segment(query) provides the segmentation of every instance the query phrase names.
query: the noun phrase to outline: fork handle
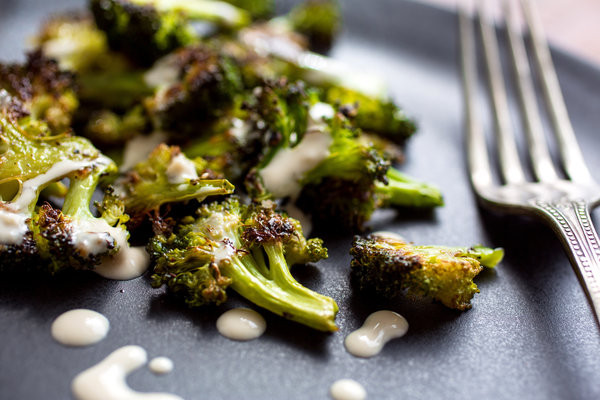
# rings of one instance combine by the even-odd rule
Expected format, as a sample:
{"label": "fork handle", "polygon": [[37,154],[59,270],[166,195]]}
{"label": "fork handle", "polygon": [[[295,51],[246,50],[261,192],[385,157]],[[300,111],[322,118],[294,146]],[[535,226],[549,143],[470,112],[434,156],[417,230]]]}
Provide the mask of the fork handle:
{"label": "fork handle", "polygon": [[573,267],[583,287],[590,302],[596,317],[596,321],[600,324],[600,240],[591,220],[588,203],[584,201],[566,201],[552,202],[536,201],[536,208],[559,236],[567,252]]}

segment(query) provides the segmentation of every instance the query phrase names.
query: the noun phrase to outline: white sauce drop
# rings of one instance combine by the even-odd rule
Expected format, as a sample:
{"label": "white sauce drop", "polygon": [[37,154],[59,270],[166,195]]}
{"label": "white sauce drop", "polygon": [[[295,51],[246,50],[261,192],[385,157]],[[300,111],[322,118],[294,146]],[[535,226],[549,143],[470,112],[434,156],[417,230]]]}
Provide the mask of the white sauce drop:
{"label": "white sauce drop", "polygon": [[25,214],[17,213],[9,209],[0,208],[0,243],[7,244],[18,244],[22,243],[23,237],[27,233],[28,229],[26,221],[27,217]]}
{"label": "white sauce drop", "polygon": [[74,309],[64,313],[55,319],[51,327],[51,333],[53,338],[60,343],[69,346],[85,346],[94,344],[105,338],[108,332],[110,324],[107,318],[98,312],[86,309]]}
{"label": "white sauce drop", "polygon": [[149,368],[153,373],[158,374],[167,374],[173,370],[173,364],[172,360],[166,357],[156,357],[151,360],[149,364]]}
{"label": "white sauce drop", "polygon": [[330,389],[330,396],[335,400],[364,400],[367,395],[366,391],[363,386],[359,383],[351,379],[340,379],[333,383]]}
{"label": "white sauce drop", "polygon": [[170,86],[178,82],[180,72],[180,68],[176,65],[176,60],[172,57],[167,56],[157,61],[150,70],[147,71],[144,75],[144,80],[147,85],[154,88]]}
{"label": "white sauce drop", "polygon": [[266,329],[266,322],[260,314],[253,310],[245,308],[237,308],[226,311],[218,319],[216,324],[218,332],[223,336],[233,340],[244,341],[255,339],[261,336]]}
{"label": "white sauce drop", "polygon": [[312,106],[309,110],[309,118],[310,116],[309,124],[318,125],[323,123],[323,119],[328,119],[332,118],[335,114],[335,110],[331,105],[326,103],[318,102]]}
{"label": "white sauce drop", "polygon": [[144,161],[157,146],[166,141],[167,137],[166,133],[160,131],[156,131],[149,135],[138,135],[129,140],[126,144],[123,155],[123,161],[120,167],[120,171],[128,171],[140,162]]}
{"label": "white sauce drop", "polygon": [[[122,243],[119,252],[115,255],[106,259],[99,265],[95,267],[94,271],[100,275],[108,279],[119,280],[129,280],[142,276],[148,268],[150,262],[150,258],[144,247],[130,247],[126,242]],[[120,243],[118,237],[116,242]]]}
{"label": "white sauce drop", "polygon": [[293,198],[297,197],[301,190],[300,182],[306,173],[314,168],[329,155],[329,147],[332,141],[331,137],[328,133],[318,130],[313,131],[308,131],[298,145],[292,148],[286,148],[279,151],[265,168],[260,171],[261,176],[266,189],[276,197],[282,198],[289,196]]}
{"label": "white sauce drop", "polygon": [[186,157],[183,153],[180,153],[173,157],[172,157],[166,171],[167,178],[169,183],[174,184],[178,184],[185,183],[193,179],[198,179],[196,168],[194,162]]}
{"label": "white sauce drop", "polygon": [[232,136],[242,145],[246,143],[248,135],[252,129],[252,125],[248,122],[237,118],[232,118],[232,126],[229,131]]}
{"label": "white sauce drop", "polygon": [[133,390],[126,384],[126,378],[128,374],[144,365],[147,360],[147,355],[145,350],[138,346],[131,345],[122,347],[116,350],[98,364],[78,374],[73,381],[71,386],[73,394],[78,400],[182,400],[182,398],[173,394],[163,393],[141,393]]}
{"label": "white sauce drop", "polygon": [[348,335],[345,340],[345,346],[348,352],[354,356],[368,358],[379,354],[386,343],[393,339],[401,337],[405,335],[408,329],[408,323],[405,318],[395,312],[383,310],[372,313],[365,321],[362,327]]}

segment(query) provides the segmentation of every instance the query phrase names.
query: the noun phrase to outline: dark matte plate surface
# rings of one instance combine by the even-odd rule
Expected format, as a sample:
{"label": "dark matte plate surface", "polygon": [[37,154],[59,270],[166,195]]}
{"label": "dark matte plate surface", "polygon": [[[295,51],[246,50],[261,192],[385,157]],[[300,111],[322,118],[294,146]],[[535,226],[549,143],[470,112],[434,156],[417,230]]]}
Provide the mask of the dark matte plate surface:
{"label": "dark matte plate surface", "polygon": [[[559,244],[549,229],[533,221],[491,215],[477,208],[466,179],[463,149],[462,109],[457,64],[456,15],[422,5],[392,0],[368,1],[345,1],[346,29],[333,55],[386,78],[393,93],[420,122],[420,132],[409,144],[406,171],[440,185],[448,205],[429,215],[381,213],[373,227],[396,231],[415,242],[466,245],[480,242],[506,248],[506,258],[496,271],[485,272],[476,280],[482,291],[475,297],[472,310],[462,313],[450,311],[437,304],[402,302],[391,307],[406,317],[411,325],[407,336],[388,344],[380,356],[368,360],[351,357],[344,349],[342,340],[372,312],[382,307],[351,292],[348,277],[350,234],[328,240],[331,259],[295,271],[299,280],[315,290],[334,297],[340,305],[339,332],[330,335],[318,333],[263,312],[269,324],[266,334],[255,342],[239,343],[222,338],[215,329],[215,319],[226,309],[247,303],[235,297],[226,306],[215,309],[190,311],[164,297],[161,292],[150,288],[145,278],[124,282],[108,281],[90,274],[51,280],[16,281],[3,275],[0,282],[0,399],[69,399],[71,379],[79,372],[96,363],[122,345],[137,344],[147,349],[150,357],[165,355],[175,360],[175,370],[169,375],[155,378],[145,367],[129,376],[130,386],[143,391],[169,391],[188,399],[325,399],[331,384],[338,378],[354,378],[365,386],[371,399],[560,399],[600,399],[600,336],[584,294]],[[600,123],[600,71],[562,54],[554,55],[570,114],[591,170],[600,180],[600,167],[598,127]],[[13,59],[20,57],[24,38],[32,34],[40,21],[51,12],[82,3],[78,1],[0,1],[0,58]],[[75,307],[87,307],[104,313],[112,323],[106,340],[88,348],[64,348],[50,338],[50,324],[57,315]]]}

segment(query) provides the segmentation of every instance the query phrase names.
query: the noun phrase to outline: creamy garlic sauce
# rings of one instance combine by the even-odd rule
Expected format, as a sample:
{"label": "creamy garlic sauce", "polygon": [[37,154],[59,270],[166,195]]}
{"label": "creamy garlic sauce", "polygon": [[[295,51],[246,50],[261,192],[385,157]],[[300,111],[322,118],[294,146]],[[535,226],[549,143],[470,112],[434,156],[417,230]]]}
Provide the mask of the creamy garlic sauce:
{"label": "creamy garlic sauce", "polygon": [[368,358],[379,354],[386,343],[393,339],[401,337],[405,335],[408,329],[408,323],[404,317],[392,311],[383,310],[372,313],[365,321],[362,327],[348,335],[345,340],[345,346],[348,352],[354,356]]}
{"label": "creamy garlic sauce", "polygon": [[116,350],[98,364],[78,374],[73,381],[71,386],[72,392],[76,399],[81,400],[182,400],[182,398],[173,394],[163,393],[143,393],[135,391],[128,386],[126,382],[126,378],[128,374],[144,365],[147,360],[147,354],[145,350],[138,346],[131,345],[122,347]]}
{"label": "creamy garlic sauce", "polygon": [[149,135],[138,135],[127,141],[123,155],[123,161],[120,167],[120,171],[126,171],[132,169],[137,164],[145,160],[156,147],[167,140],[167,135],[161,131],[155,131]]}
{"label": "creamy garlic sauce", "polygon": [[289,196],[293,199],[300,194],[301,188],[300,182],[306,173],[313,169],[330,154],[329,147],[332,142],[331,136],[327,133],[320,130],[308,131],[298,145],[292,148],[286,148],[281,150],[276,154],[268,165],[259,172],[261,176],[266,189],[276,197],[282,198]]}
{"label": "creamy garlic sauce", "polygon": [[157,357],[152,359],[149,363],[149,369],[154,373],[160,375],[170,373],[173,369],[173,364],[172,360],[166,357]]}
{"label": "creamy garlic sauce", "polygon": [[196,171],[196,167],[193,161],[187,158],[183,153],[180,153],[173,157],[172,157],[166,171],[167,178],[169,183],[174,184],[178,184],[185,183],[193,179],[199,179]]}
{"label": "creamy garlic sauce", "polygon": [[266,329],[266,322],[260,314],[253,310],[245,308],[237,308],[226,311],[218,319],[216,324],[218,332],[223,336],[233,340],[244,341],[255,339],[261,336]]}
{"label": "creamy garlic sauce", "polygon": [[323,119],[328,119],[332,118],[335,114],[335,110],[331,105],[326,103],[318,102],[313,105],[309,110],[309,129],[311,124],[314,125],[319,125],[323,124]]}
{"label": "creamy garlic sauce", "polygon": [[51,327],[51,333],[53,338],[58,342],[64,345],[71,346],[87,346],[98,342],[105,338],[109,330],[110,325],[108,319],[103,315],[95,311],[84,309],[74,309],[64,313],[55,319]]}
{"label": "creamy garlic sauce", "polygon": [[335,400],[362,400],[366,399],[367,393],[363,386],[359,383],[351,379],[340,379],[333,383],[330,388],[330,396]]}
{"label": "creamy garlic sauce", "polygon": [[111,257],[107,257],[101,264],[95,267],[94,271],[100,275],[108,279],[119,280],[130,280],[138,277],[144,274],[150,263],[150,257],[143,246],[137,247],[131,247],[125,242],[120,248],[119,252],[115,255]]}
{"label": "creamy garlic sauce", "polygon": [[0,208],[0,243],[7,244],[21,244],[25,235],[28,231],[28,227],[26,221],[28,217],[24,214],[18,213],[4,208]]}
{"label": "creamy garlic sauce", "polygon": [[170,86],[178,82],[180,74],[180,68],[178,67],[174,58],[167,56],[157,61],[144,75],[144,80],[147,85],[154,88]]}
{"label": "creamy garlic sauce", "polygon": [[252,128],[250,123],[237,118],[232,118],[232,126],[229,131],[231,135],[233,135],[238,142],[243,145],[247,142],[247,138]]}
{"label": "creamy garlic sauce", "polygon": [[57,180],[70,173],[96,165],[101,165],[111,161],[105,157],[99,157],[93,160],[74,161],[70,160],[62,161],[55,164],[46,172],[22,183],[19,195],[15,201],[9,202],[2,202],[2,206],[0,214],[0,242],[7,244],[13,244],[17,245],[21,244],[28,229],[26,221],[29,217],[28,212],[29,205],[35,200],[44,185]]}

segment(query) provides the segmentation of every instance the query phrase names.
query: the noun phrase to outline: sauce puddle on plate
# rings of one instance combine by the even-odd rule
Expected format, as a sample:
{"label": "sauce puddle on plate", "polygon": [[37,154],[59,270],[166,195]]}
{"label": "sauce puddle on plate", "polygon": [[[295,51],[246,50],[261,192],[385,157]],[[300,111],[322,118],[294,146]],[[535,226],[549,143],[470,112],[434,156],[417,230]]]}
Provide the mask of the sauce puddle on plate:
{"label": "sauce puddle on plate", "polygon": [[57,317],[52,324],[51,329],[52,337],[58,342],[64,345],[71,346],[86,346],[94,344],[105,338],[109,330],[110,325],[108,319],[103,315],[95,311],[86,309],[75,309],[66,312]]}
{"label": "sauce puddle on plate", "polygon": [[253,310],[246,308],[235,308],[227,311],[220,316],[216,323],[217,329],[221,335],[233,340],[244,341],[255,339],[261,336],[266,329],[266,322],[260,314]]}
{"label": "sauce puddle on plate", "polygon": [[404,317],[392,311],[383,310],[372,313],[365,321],[362,327],[348,335],[345,340],[345,346],[348,352],[354,356],[368,358],[379,354],[386,343],[393,339],[401,337],[405,335],[408,329],[408,323]]}

